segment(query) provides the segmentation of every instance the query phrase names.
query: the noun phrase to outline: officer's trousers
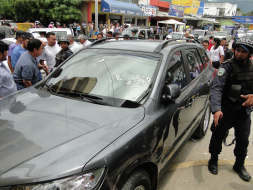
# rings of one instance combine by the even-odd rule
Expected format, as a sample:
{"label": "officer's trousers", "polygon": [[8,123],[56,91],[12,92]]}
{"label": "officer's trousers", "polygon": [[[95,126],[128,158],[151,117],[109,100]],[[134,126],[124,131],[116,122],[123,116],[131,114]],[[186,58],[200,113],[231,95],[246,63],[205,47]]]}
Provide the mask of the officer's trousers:
{"label": "officer's trousers", "polygon": [[230,128],[234,127],[236,140],[236,146],[235,144],[234,154],[236,157],[245,158],[247,155],[247,148],[249,143],[249,139],[251,124],[251,120],[250,115],[247,115],[245,106],[243,107],[239,110],[234,111],[224,106],[222,106],[223,118],[217,122],[220,124],[215,127],[214,122],[213,123],[211,127],[212,135],[210,142],[209,148],[209,152],[212,154],[220,154],[222,150],[222,141],[226,133]]}

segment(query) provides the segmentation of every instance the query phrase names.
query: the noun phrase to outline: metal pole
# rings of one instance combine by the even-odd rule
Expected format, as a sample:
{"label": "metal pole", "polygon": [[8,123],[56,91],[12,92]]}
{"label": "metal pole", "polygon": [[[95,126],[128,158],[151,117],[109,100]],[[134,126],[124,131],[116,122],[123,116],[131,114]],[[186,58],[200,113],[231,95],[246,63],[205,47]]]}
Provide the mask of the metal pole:
{"label": "metal pole", "polygon": [[95,28],[99,29],[98,28],[98,0],[95,0]]}

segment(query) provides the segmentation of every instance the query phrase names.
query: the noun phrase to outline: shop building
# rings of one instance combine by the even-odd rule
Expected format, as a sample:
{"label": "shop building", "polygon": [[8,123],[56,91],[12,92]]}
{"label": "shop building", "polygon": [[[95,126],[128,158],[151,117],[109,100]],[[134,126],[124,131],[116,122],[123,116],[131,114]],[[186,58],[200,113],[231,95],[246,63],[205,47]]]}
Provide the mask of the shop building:
{"label": "shop building", "polygon": [[[115,22],[120,23],[122,26],[125,22],[136,26],[148,26],[149,17],[147,16],[143,16],[142,13],[141,8],[139,7],[135,4],[121,1],[111,0],[99,0],[98,3],[98,24],[107,22],[109,21],[110,23]],[[83,1],[80,6],[80,10],[82,11],[83,15],[80,19],[80,22],[86,21],[87,22],[95,21],[95,2],[94,0],[92,1]]]}
{"label": "shop building", "polygon": [[204,9],[204,13],[205,15],[218,16],[235,16],[236,14],[237,6],[236,4],[226,3],[205,3]]}

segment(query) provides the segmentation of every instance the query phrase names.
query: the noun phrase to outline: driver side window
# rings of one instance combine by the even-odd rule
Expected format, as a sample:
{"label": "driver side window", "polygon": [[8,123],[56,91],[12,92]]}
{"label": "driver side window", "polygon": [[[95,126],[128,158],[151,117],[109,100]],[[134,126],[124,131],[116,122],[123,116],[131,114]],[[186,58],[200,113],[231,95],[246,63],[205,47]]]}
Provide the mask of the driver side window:
{"label": "driver side window", "polygon": [[173,84],[177,84],[181,89],[185,87],[187,83],[186,82],[186,76],[185,71],[183,66],[182,53],[179,51],[174,54],[173,55],[169,63],[169,68],[167,72],[166,71],[166,76],[165,83],[166,85]]}

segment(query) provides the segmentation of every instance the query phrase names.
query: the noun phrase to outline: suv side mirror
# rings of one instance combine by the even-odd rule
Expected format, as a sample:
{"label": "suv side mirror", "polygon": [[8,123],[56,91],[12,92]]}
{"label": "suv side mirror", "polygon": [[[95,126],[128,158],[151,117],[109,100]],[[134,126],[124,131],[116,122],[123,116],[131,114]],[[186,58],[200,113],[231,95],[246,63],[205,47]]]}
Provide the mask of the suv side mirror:
{"label": "suv side mirror", "polygon": [[181,92],[181,91],[180,87],[176,84],[170,84],[166,86],[165,89],[165,94],[163,95],[163,99],[167,102],[174,102],[176,98],[177,99],[180,96]]}

